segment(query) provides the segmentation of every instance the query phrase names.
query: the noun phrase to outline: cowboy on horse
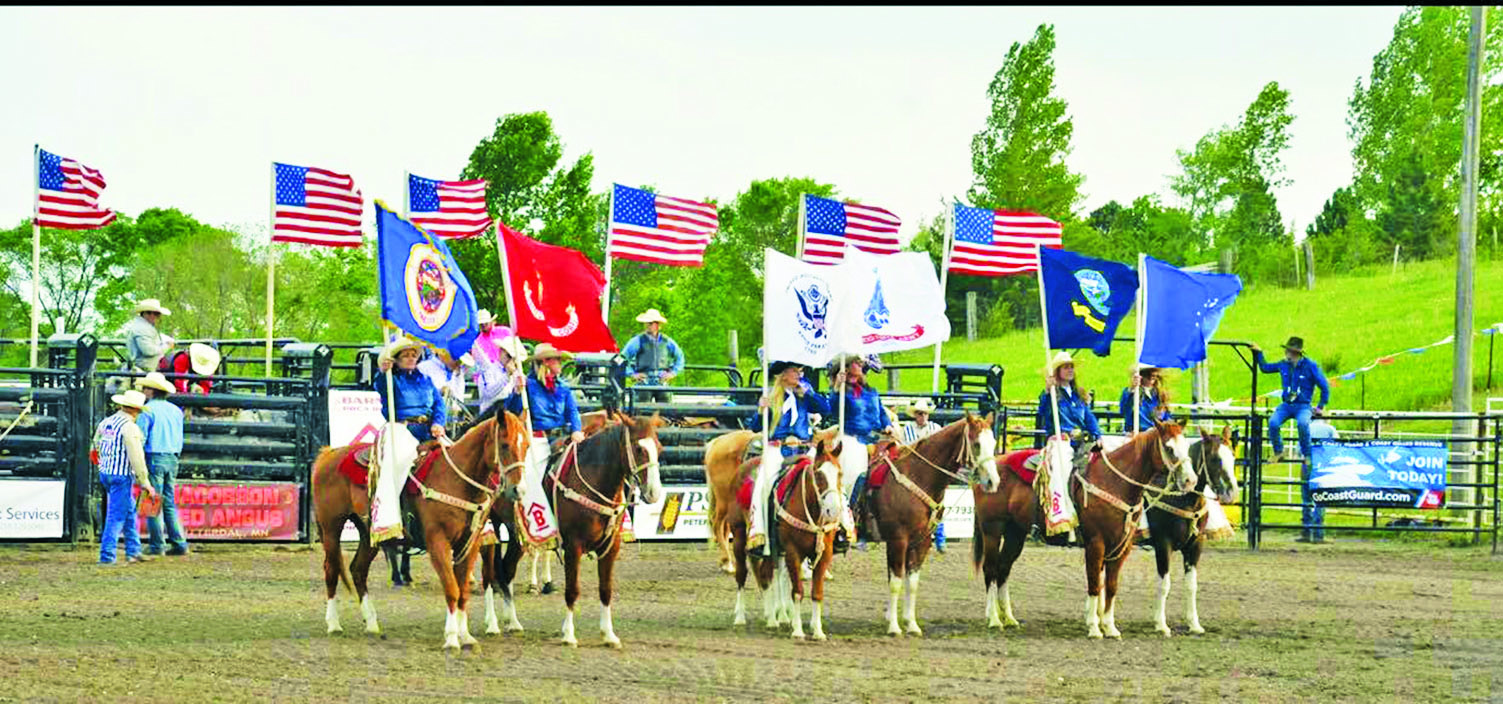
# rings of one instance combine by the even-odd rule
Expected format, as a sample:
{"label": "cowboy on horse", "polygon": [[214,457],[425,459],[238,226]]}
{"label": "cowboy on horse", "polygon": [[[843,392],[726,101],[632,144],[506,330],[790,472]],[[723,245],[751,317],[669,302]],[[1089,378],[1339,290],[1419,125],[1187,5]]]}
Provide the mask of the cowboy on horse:
{"label": "cowboy on horse", "polygon": [[[580,414],[572,390],[560,375],[564,354],[548,342],[536,345],[532,354],[533,373],[526,378],[526,393],[529,403],[533,440],[529,448],[523,482],[523,527],[532,542],[546,542],[557,535],[556,515],[541,484],[551,460],[550,444],[567,436],[571,444],[577,444],[585,438]],[[523,396],[515,394],[506,400],[506,410],[519,414],[523,413]]]}
{"label": "cowboy on horse", "polygon": [[[766,499],[783,460],[806,454],[812,434],[810,413],[829,414],[831,410],[826,399],[803,380],[803,368],[794,362],[776,361],[769,364],[769,374],[774,380],[773,388],[759,399],[759,408],[771,412],[773,427],[765,449],[758,449],[754,440],[746,454],[760,453],[762,460],[756,476],[751,504],[751,517],[748,544],[751,550],[760,550],[762,555],[771,556],[766,546],[768,521],[765,512]],[[750,421],[749,429],[760,432],[763,428],[763,419],[760,411]]]}

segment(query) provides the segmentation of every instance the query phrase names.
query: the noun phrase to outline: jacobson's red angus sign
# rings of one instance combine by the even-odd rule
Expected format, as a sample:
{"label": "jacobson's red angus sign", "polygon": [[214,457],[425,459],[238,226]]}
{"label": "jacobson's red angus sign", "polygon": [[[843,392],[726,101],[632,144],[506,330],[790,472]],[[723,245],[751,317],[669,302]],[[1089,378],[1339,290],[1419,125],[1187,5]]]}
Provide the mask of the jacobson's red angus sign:
{"label": "jacobson's red angus sign", "polygon": [[[298,537],[298,519],[301,488],[295,483],[269,482],[209,482],[179,482],[174,492],[179,520],[189,540],[241,540],[296,541]],[[145,517],[137,517],[143,540],[146,533]]]}

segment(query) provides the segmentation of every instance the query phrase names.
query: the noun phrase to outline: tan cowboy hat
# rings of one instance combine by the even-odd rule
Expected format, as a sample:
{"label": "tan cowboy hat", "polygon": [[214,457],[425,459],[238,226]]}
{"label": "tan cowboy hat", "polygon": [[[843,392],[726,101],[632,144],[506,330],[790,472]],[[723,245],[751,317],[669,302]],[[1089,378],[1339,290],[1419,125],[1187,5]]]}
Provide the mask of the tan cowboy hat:
{"label": "tan cowboy hat", "polygon": [[421,351],[421,347],[419,343],[410,338],[403,336],[390,343],[382,353],[383,357],[395,360],[398,354],[403,351],[409,349]]}
{"label": "tan cowboy hat", "polygon": [[650,308],[635,318],[638,323],[649,323],[656,322],[664,325],[667,321],[663,316],[660,311],[654,308]]}
{"label": "tan cowboy hat", "polygon": [[482,309],[477,312],[477,318],[476,322],[477,326],[486,324],[487,323],[493,323],[495,319],[490,311]]}
{"label": "tan cowboy hat", "polygon": [[932,413],[934,409],[933,403],[928,399],[919,399],[909,405],[907,411],[910,417],[919,412],[928,413]]}
{"label": "tan cowboy hat", "polygon": [[134,385],[139,388],[143,387],[158,390],[167,393],[174,393],[175,389],[162,373],[155,371],[151,371],[145,376],[135,380]]}
{"label": "tan cowboy hat", "polygon": [[138,302],[134,308],[134,313],[153,312],[158,313],[166,317],[171,314],[169,310],[162,307],[161,302],[155,298],[149,298]]}
{"label": "tan cowboy hat", "polygon": [[551,358],[562,358],[567,359],[573,357],[570,353],[559,350],[549,343],[540,343],[534,348],[530,358],[535,361],[541,362]]}
{"label": "tan cowboy hat", "polygon": [[497,342],[497,347],[508,354],[514,362],[521,363],[527,359],[527,353],[521,342],[519,337],[512,335],[504,338]]}
{"label": "tan cowboy hat", "polygon": [[194,373],[203,376],[207,376],[213,374],[219,365],[221,358],[219,351],[209,345],[195,342],[190,344],[188,350],[190,365]]}
{"label": "tan cowboy hat", "polygon": [[112,403],[124,407],[133,408],[139,410],[143,409],[148,401],[140,391],[133,389],[129,389],[120,394],[113,395],[111,398]]}
{"label": "tan cowboy hat", "polygon": [[1068,364],[1073,366],[1075,363],[1072,356],[1067,351],[1060,351],[1053,356],[1048,362],[1047,373],[1052,377],[1060,367]]}

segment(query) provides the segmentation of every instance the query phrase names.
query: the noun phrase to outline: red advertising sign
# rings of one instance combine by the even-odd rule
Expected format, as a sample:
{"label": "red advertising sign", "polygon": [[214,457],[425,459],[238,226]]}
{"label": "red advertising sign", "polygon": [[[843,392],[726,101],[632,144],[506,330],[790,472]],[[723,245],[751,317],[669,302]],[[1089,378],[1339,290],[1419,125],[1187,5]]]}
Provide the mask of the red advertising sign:
{"label": "red advertising sign", "polygon": [[[297,541],[299,531],[299,510],[301,487],[296,483],[204,481],[178,483],[174,493],[178,516],[188,540],[244,540]],[[145,517],[138,517],[138,525],[144,541],[147,530]],[[138,486],[132,490],[139,493]]]}

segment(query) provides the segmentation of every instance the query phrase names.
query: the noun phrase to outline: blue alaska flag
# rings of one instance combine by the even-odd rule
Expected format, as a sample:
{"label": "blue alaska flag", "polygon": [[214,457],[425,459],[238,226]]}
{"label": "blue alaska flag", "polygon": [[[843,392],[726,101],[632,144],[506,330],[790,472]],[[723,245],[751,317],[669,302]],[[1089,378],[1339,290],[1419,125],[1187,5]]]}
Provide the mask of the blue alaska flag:
{"label": "blue alaska flag", "polygon": [[1237,275],[1188,272],[1146,255],[1143,259],[1144,303],[1138,314],[1144,317],[1139,362],[1157,367],[1185,369],[1207,358],[1207,346],[1227,308],[1231,306],[1242,289],[1242,283]]}
{"label": "blue alaska flag", "polygon": [[477,308],[471,286],[444,242],[392,212],[380,201],[376,201],[378,257],[383,318],[414,338],[440,349],[445,349],[456,359],[469,352],[478,335]]}
{"label": "blue alaska flag", "polygon": [[1131,267],[1121,263],[1088,257],[1064,250],[1041,248],[1039,252],[1040,278],[1045,304],[1049,349],[1091,349],[1099,356],[1107,356],[1118,325],[1134,305],[1138,284],[1137,275]]}

